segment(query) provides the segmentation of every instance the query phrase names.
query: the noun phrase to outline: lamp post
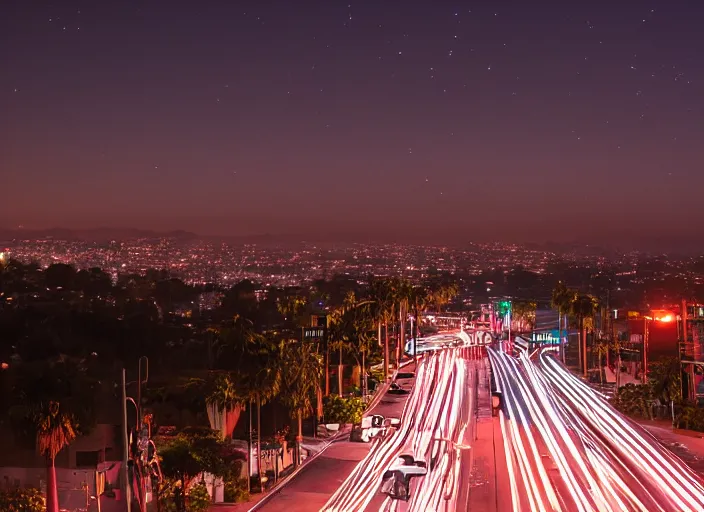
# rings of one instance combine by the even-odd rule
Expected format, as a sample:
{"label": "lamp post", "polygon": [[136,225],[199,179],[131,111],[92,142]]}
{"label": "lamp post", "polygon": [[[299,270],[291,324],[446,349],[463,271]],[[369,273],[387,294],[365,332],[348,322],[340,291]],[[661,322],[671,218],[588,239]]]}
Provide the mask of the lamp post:
{"label": "lamp post", "polygon": [[647,370],[648,360],[647,356],[648,340],[648,322],[653,318],[645,316],[644,319],[643,347],[643,355],[642,359],[643,363],[643,370],[642,374],[643,374],[642,382],[643,384],[647,383]]}
{"label": "lamp post", "polygon": [[[138,442],[138,449],[141,451],[146,449],[146,445],[143,441],[142,436],[141,413],[141,390],[142,384],[146,383],[148,379],[148,359],[145,357],[141,357],[138,364],[137,395],[137,401],[127,395],[127,390],[126,371],[123,367],[122,374],[122,413],[123,427],[122,431],[123,445],[123,462],[124,494],[127,508],[127,512],[132,512],[132,494],[130,473],[128,466],[131,459],[135,470],[139,464],[143,463],[143,457],[133,459],[130,452],[130,427],[128,424],[127,407],[127,403],[130,402],[134,405],[136,422],[134,434],[137,438]],[[140,508],[140,512],[146,512],[146,479],[149,471],[142,471],[139,478],[138,499]],[[134,385],[134,381],[129,383]]]}

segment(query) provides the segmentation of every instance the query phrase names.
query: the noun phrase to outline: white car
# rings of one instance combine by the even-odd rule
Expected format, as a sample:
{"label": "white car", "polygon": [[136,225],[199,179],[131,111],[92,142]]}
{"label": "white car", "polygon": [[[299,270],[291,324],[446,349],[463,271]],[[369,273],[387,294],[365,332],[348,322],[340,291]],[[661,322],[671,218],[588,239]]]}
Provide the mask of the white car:
{"label": "white car", "polygon": [[412,455],[401,455],[393,465],[384,473],[380,491],[392,498],[407,501],[409,498],[410,482],[411,478],[427,475],[427,469],[425,461],[416,461]]}
{"label": "white car", "polygon": [[378,415],[363,417],[361,427],[361,438],[363,442],[369,442],[374,438],[378,436],[383,438],[386,434],[389,428],[397,426],[400,424],[400,419],[396,418],[392,418],[386,419],[384,416]]}

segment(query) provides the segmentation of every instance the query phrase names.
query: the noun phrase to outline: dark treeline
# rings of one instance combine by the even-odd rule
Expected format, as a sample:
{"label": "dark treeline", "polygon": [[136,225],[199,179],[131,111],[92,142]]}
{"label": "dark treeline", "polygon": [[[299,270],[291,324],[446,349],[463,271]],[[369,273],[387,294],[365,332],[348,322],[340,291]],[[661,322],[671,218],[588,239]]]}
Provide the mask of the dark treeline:
{"label": "dark treeline", "polygon": [[[258,372],[266,366],[268,356],[250,354],[254,347],[280,347],[301,337],[301,328],[310,325],[312,315],[326,315],[329,320],[330,346],[335,348],[332,364],[370,365],[384,360],[386,336],[378,340],[379,324],[396,334],[400,307],[412,315],[436,309],[466,310],[499,296],[535,301],[540,306],[550,307],[554,287],[559,280],[614,307],[635,307],[678,298],[697,292],[688,281],[677,277],[648,284],[643,278],[659,269],[644,263],[634,275],[624,276],[607,266],[582,267],[566,264],[550,264],[545,273],[534,273],[521,268],[487,270],[474,276],[467,273],[447,274],[430,269],[423,283],[412,283],[400,278],[357,278],[338,276],[297,287],[275,288],[243,280],[226,290],[214,284],[193,286],[163,270],[149,270],[142,275],[120,274],[114,282],[110,275],[98,268],[79,270],[67,264],[54,264],[46,268],[11,260],[0,264],[0,357],[3,392],[0,400],[1,416],[6,419],[15,406],[58,400],[71,405],[84,415],[82,426],[86,430],[103,409],[113,412],[120,370],[124,367],[134,375],[139,357],[148,356],[150,365],[149,399],[171,412],[156,415],[156,422],[206,423],[203,402],[211,390],[214,373],[249,375],[252,382],[262,377]],[[233,400],[249,399],[246,383],[231,382]],[[200,297],[211,292],[218,295],[214,308],[200,308]],[[90,399],[78,395],[94,392],[101,398]],[[70,391],[63,390],[59,382],[66,384]]]}

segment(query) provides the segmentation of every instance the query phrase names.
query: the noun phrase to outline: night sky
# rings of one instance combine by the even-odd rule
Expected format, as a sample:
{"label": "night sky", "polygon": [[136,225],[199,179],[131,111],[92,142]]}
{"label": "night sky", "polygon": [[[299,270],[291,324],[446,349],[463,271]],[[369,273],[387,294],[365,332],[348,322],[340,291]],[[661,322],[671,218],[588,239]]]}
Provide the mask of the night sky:
{"label": "night sky", "polygon": [[363,2],[309,1],[7,1],[0,2],[0,226],[81,227],[113,226],[190,230],[205,234],[322,234],[453,241],[474,239],[619,241],[625,239],[698,238],[704,235],[702,196],[704,180],[704,1],[487,1],[469,2],[367,0]]}

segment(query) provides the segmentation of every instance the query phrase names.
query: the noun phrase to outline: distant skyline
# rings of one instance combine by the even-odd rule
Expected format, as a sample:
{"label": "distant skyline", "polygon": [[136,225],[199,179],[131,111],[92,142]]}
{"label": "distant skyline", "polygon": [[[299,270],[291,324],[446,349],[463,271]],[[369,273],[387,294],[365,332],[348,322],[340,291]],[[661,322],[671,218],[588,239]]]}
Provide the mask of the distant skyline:
{"label": "distant skyline", "polygon": [[422,232],[418,234],[407,232],[374,235],[369,233],[348,231],[344,232],[291,233],[257,232],[243,234],[203,233],[180,229],[164,230],[123,226],[108,226],[77,228],[54,226],[43,228],[31,228],[23,226],[19,228],[0,226],[0,250],[3,241],[25,237],[29,239],[49,236],[59,239],[65,237],[93,241],[121,240],[133,238],[156,236],[173,236],[184,240],[197,239],[206,239],[227,241],[237,243],[254,243],[275,244],[322,243],[345,244],[349,243],[392,244],[462,247],[474,243],[502,243],[536,247],[548,250],[564,251],[574,249],[581,251],[603,250],[610,252],[642,251],[652,253],[665,253],[685,255],[704,255],[704,248],[698,239],[686,238],[675,235],[667,237],[646,237],[638,238],[626,233],[612,238],[583,235],[571,238],[540,240],[533,239],[518,239],[479,237],[463,237],[457,233],[442,231],[430,235]]}
{"label": "distant skyline", "polygon": [[327,1],[87,2],[63,0],[49,4],[11,0],[0,4],[0,173],[0,226],[91,228],[99,226],[191,231],[204,235],[291,235],[456,243],[471,240],[579,242],[623,246],[704,249],[704,225],[698,221],[704,180],[704,72],[703,3],[678,0],[639,2],[451,2]]}

